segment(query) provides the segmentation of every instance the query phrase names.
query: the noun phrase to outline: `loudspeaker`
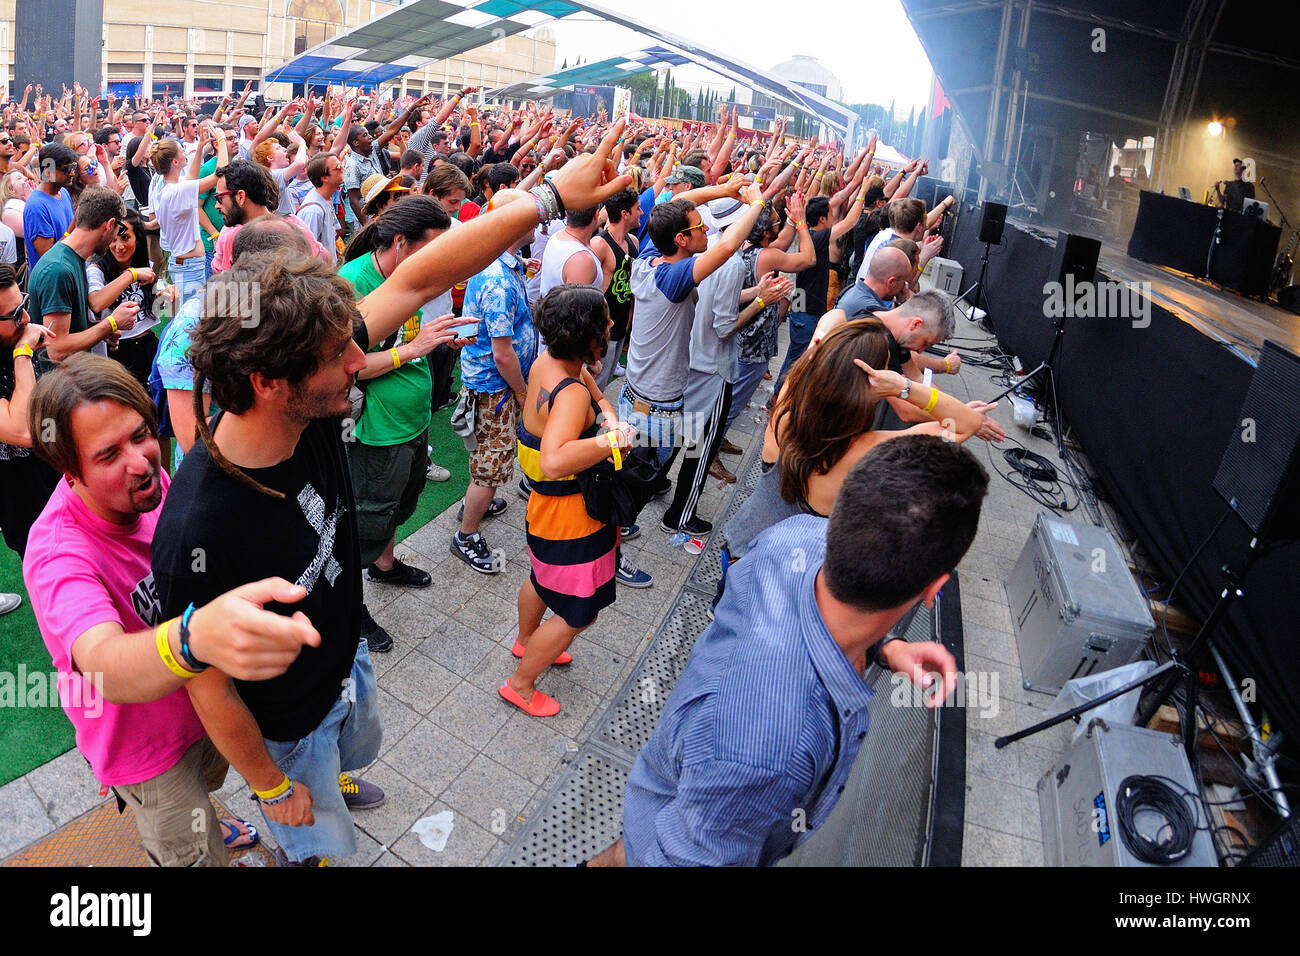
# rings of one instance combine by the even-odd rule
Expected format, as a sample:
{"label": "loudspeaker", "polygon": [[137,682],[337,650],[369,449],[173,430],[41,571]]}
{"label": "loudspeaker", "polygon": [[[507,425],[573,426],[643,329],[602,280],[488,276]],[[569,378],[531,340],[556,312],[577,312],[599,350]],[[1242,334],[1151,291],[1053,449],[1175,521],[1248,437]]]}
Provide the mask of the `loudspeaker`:
{"label": "loudspeaker", "polygon": [[1278,291],[1278,302],[1279,306],[1293,313],[1300,314],[1300,285],[1291,285]]}
{"label": "loudspeaker", "polygon": [[1057,237],[1053,258],[1048,275],[1048,281],[1056,281],[1065,284],[1067,275],[1074,275],[1074,287],[1094,281],[1101,245],[1100,241],[1084,236],[1060,232]]}
{"label": "loudspeaker", "polygon": [[1266,341],[1231,437],[1213,482],[1216,492],[1234,507],[1238,515],[1254,533],[1275,539],[1296,537],[1300,531],[1300,475],[1300,419],[1295,410],[1300,407],[1300,357],[1271,341]]}
{"label": "loudspeaker", "polygon": [[982,206],[982,214],[978,242],[999,245],[1002,237],[1008,208],[1006,204],[985,201]]}
{"label": "loudspeaker", "polygon": [[16,4],[15,27],[12,45],[14,64],[14,91],[23,90],[28,83],[41,83],[47,92],[57,96],[63,84],[71,86],[75,80],[92,93],[99,92],[101,76],[101,52],[103,33],[103,0],[26,0]]}
{"label": "loudspeaker", "polygon": [[267,108],[264,94],[260,92],[253,95],[251,103],[251,110],[253,115],[260,121]]}
{"label": "loudspeaker", "polygon": [[1292,815],[1275,831],[1257,846],[1241,861],[1239,865],[1249,867],[1300,867],[1300,817]]}

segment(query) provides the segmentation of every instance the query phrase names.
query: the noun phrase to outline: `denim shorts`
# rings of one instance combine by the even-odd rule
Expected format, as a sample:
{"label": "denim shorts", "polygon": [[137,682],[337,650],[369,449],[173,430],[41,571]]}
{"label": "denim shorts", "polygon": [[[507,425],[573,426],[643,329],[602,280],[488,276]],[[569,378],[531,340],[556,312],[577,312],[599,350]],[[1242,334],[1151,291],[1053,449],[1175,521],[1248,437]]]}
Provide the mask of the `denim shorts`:
{"label": "denim shorts", "polygon": [[297,741],[264,741],[270,756],[291,780],[306,784],[312,794],[314,825],[293,827],[266,820],[271,833],[291,861],[300,861],[312,856],[349,856],[357,851],[355,827],[340,790],[338,777],[341,771],[365,767],[377,758],[382,738],[381,724],[374,673],[367,645],[364,639],[359,642],[350,678],[345,682],[339,698],[318,727],[308,736]]}

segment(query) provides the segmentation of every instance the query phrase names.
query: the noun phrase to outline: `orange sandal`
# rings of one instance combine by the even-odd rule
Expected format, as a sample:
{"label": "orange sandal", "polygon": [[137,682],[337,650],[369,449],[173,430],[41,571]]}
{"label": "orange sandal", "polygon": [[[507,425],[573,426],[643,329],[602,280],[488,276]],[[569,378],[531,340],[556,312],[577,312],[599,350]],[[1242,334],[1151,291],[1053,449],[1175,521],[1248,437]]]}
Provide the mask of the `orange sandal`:
{"label": "orange sandal", "polygon": [[[566,665],[571,663],[573,659],[572,655],[566,651],[562,651],[551,664],[556,665]],[[517,641],[513,645],[511,652],[514,657],[521,659],[524,657],[526,648]]]}
{"label": "orange sandal", "polygon": [[539,690],[535,690],[530,701],[526,702],[506,681],[498,689],[499,696],[508,702],[513,704],[532,716],[541,717],[553,716],[559,713],[561,708],[559,703]]}

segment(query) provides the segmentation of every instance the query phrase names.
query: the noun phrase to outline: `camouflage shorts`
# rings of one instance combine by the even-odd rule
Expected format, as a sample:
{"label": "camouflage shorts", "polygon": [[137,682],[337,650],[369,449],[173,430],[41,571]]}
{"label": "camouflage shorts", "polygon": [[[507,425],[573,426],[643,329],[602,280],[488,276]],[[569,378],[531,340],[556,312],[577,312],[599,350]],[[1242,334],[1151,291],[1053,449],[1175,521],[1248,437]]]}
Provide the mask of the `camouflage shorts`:
{"label": "camouflage shorts", "polygon": [[475,431],[478,446],[469,457],[470,481],[477,485],[496,488],[509,483],[513,475],[513,467],[516,451],[516,432],[519,408],[508,388],[494,393],[475,393],[478,401],[478,414]]}

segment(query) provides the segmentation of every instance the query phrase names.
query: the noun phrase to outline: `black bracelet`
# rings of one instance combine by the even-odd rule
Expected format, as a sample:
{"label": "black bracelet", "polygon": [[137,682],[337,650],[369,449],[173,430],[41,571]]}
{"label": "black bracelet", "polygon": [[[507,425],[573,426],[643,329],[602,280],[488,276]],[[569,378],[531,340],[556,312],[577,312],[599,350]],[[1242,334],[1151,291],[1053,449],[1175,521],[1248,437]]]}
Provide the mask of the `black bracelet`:
{"label": "black bracelet", "polygon": [[187,668],[196,672],[201,672],[207,669],[210,665],[198,661],[191,649],[189,643],[190,638],[189,621],[195,610],[195,606],[192,602],[183,613],[180,619],[180,652]]}
{"label": "black bracelet", "polygon": [[882,669],[889,670],[889,666],[881,659],[880,652],[887,643],[897,640],[902,640],[902,637],[892,634],[886,634],[884,638],[878,642],[869,649],[867,654],[868,664],[874,664]]}

